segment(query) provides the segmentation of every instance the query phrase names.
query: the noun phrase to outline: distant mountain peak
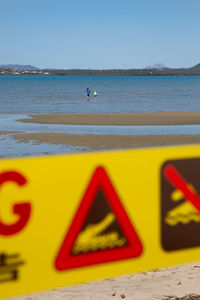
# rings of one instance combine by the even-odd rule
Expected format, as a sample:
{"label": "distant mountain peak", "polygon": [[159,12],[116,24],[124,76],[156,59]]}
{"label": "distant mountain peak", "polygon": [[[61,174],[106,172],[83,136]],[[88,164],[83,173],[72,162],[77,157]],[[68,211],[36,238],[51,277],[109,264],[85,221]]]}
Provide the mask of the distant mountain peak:
{"label": "distant mountain peak", "polygon": [[166,69],[169,67],[166,67],[163,63],[157,62],[159,63],[154,63],[146,67],[145,69]]}
{"label": "distant mountain peak", "polygon": [[191,69],[200,69],[200,63],[198,63],[198,64],[192,67]]}
{"label": "distant mountain peak", "polygon": [[27,65],[11,64],[3,64],[1,65],[0,66],[0,67],[5,68],[17,70],[25,70],[29,71],[38,70],[40,69],[31,65]]}

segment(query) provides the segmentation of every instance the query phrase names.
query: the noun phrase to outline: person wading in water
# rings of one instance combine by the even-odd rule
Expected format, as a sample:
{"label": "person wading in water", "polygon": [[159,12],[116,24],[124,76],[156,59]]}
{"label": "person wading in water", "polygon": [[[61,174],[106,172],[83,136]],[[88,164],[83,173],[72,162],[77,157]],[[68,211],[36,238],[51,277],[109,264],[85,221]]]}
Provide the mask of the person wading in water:
{"label": "person wading in water", "polygon": [[90,92],[91,92],[89,88],[87,88],[86,91],[87,96],[86,99],[89,100],[90,96]]}

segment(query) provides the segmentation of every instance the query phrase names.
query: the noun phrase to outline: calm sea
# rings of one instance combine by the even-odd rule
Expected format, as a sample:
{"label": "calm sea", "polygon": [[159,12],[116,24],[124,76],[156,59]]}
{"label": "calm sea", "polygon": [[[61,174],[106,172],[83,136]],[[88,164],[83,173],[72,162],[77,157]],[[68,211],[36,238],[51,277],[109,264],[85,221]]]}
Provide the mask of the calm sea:
{"label": "calm sea", "polygon": [[[0,112],[3,113],[95,113],[110,113],[114,112],[118,113],[139,112],[180,111],[200,111],[200,76],[129,76],[125,77],[119,76],[59,76],[15,76],[0,76]],[[92,96],[90,101],[86,101],[86,89],[88,86],[92,92],[96,90],[99,96],[96,102]]]}

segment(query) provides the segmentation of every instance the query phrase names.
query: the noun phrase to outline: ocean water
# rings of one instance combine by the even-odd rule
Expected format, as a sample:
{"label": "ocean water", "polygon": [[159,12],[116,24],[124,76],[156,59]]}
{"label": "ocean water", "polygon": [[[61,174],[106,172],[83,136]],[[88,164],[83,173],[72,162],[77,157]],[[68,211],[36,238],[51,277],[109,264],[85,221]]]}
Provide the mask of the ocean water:
{"label": "ocean water", "polygon": [[[0,77],[0,113],[21,113],[25,114],[34,113],[120,113],[143,112],[178,111],[200,111],[200,76],[40,76],[34,75],[24,76],[4,75]],[[86,89],[87,87],[98,92],[98,100],[96,102],[92,96],[90,101],[86,101]]]}
{"label": "ocean water", "polygon": [[[39,144],[34,141],[26,142],[15,140],[13,131],[17,131],[21,133],[52,132],[58,132],[80,134],[120,134],[124,135],[129,134],[137,135],[162,134],[200,134],[200,125],[178,126],[90,126],[68,125],[35,124],[19,122],[17,120],[23,118],[28,118],[28,114],[41,113],[123,113],[146,112],[175,111],[200,111],[200,76],[148,76],[134,77],[128,76],[124,77],[120,76],[42,76],[33,75],[27,76],[16,76],[4,75],[0,77],[0,131],[8,130],[11,133],[0,135],[0,157],[7,157],[29,155],[41,155],[53,153],[64,153],[77,152],[85,150],[83,147],[76,147],[69,145]],[[94,100],[93,95],[89,101],[86,100],[86,89],[87,87],[98,92],[98,99]]]}

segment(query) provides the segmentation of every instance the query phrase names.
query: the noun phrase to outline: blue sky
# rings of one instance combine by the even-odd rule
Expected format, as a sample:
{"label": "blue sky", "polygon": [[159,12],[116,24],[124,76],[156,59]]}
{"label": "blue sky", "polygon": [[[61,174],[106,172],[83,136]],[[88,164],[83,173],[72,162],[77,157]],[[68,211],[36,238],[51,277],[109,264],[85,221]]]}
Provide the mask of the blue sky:
{"label": "blue sky", "polygon": [[43,68],[47,67],[52,68],[141,68],[155,62],[161,62],[170,67],[190,67],[200,62],[200,0],[194,0],[119,0],[19,0],[0,0],[0,64],[7,63],[31,64]]}

